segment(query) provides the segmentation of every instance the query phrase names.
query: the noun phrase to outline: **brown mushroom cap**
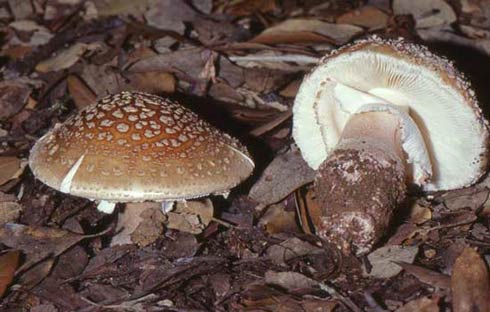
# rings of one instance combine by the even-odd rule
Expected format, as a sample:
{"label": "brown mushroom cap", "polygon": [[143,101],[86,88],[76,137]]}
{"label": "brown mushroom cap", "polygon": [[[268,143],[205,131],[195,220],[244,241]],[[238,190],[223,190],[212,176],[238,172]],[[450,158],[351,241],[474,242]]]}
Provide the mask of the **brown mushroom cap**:
{"label": "brown mushroom cap", "polygon": [[81,111],[43,136],[32,149],[29,162],[34,175],[44,183],[60,191],[89,199],[116,202],[139,202],[147,200],[160,201],[194,198],[214,193],[218,194],[226,192],[249,176],[253,170],[254,164],[246,150],[238,141],[223,133],[202,120],[193,112],[173,101],[141,92],[123,92],[108,96]]}

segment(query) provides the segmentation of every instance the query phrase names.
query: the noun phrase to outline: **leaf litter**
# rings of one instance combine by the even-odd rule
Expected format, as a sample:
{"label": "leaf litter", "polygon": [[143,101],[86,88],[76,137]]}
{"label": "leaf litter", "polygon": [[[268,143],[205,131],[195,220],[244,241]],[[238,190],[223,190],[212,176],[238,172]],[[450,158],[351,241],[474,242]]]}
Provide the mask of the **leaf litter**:
{"label": "leaf litter", "polygon": [[[239,0],[235,1],[111,0],[98,1],[62,0],[5,1],[0,6],[0,22],[2,26],[0,120],[0,291],[5,311],[196,310],[238,311],[440,311],[488,310],[488,273],[485,262],[490,256],[488,217],[490,213],[488,178],[466,189],[415,197],[396,221],[391,235],[363,260],[340,254],[335,247],[316,239],[311,223],[317,209],[311,183],[316,173],[305,165],[291,138],[291,110],[301,79],[328,51],[371,33],[391,37],[405,36],[436,47],[443,41],[442,51],[464,53],[477,80],[487,81],[490,32],[490,11],[483,1],[273,1]],[[188,106],[216,125],[240,138],[249,148],[257,165],[254,175],[226,198],[214,196],[201,202],[178,203],[175,210],[164,214],[157,208],[139,216],[141,224],[128,233],[116,227],[118,215],[104,215],[95,210],[94,203],[54,191],[33,178],[25,167],[30,148],[47,130],[104,95],[124,90],[137,90],[185,99]],[[460,45],[480,52],[478,60],[472,52],[461,52]],[[484,89],[477,89],[485,100],[488,96]]]}

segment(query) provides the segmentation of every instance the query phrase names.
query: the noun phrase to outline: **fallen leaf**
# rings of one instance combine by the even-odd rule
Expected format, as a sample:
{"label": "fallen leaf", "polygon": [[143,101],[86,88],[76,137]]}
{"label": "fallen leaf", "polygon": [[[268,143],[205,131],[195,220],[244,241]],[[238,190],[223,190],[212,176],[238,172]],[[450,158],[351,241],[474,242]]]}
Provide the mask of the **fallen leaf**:
{"label": "fallen leaf", "polygon": [[139,246],[147,246],[155,242],[159,238],[160,238],[164,230],[164,224],[165,218],[159,206],[158,209],[148,209],[144,210],[141,214],[141,220],[135,230],[131,234],[131,241],[135,243]]}
{"label": "fallen leaf", "polygon": [[382,11],[374,7],[370,6],[364,6],[360,8],[353,11],[348,12],[341,15],[337,18],[336,22],[340,24],[350,24],[363,27],[370,29],[378,29],[386,27],[388,20],[388,15]]}
{"label": "fallen leaf", "polygon": [[259,179],[250,190],[249,197],[254,200],[262,204],[267,205],[278,202],[298,188],[307,183],[313,181],[315,174],[314,170],[309,167],[304,160],[298,150],[291,150],[283,154],[277,156],[266,168]]}
{"label": "fallen leaf", "polygon": [[278,265],[284,265],[288,261],[294,258],[304,256],[313,253],[321,251],[321,248],[313,245],[305,241],[300,240],[299,238],[295,237],[288,239],[279,244],[271,246],[267,249],[266,254],[271,260],[274,263]]}
{"label": "fallen leaf", "polygon": [[184,34],[185,30],[184,22],[191,22],[196,17],[197,13],[190,7],[186,3],[179,0],[157,0],[152,3],[149,10],[144,15],[148,25],[161,29],[174,31],[182,35]]}
{"label": "fallen leaf", "polygon": [[298,230],[295,217],[295,211],[286,211],[284,205],[271,205],[260,219],[257,225],[264,227],[266,231],[270,234],[285,232],[297,232]]}
{"label": "fallen leaf", "polygon": [[267,44],[271,45],[278,44],[319,43],[334,43],[338,45],[342,45],[347,43],[354,37],[362,33],[363,29],[357,26],[345,24],[336,24],[324,22],[319,20],[307,19],[290,19],[268,28],[248,42]]}
{"label": "fallen leaf", "polygon": [[295,97],[297,93],[302,82],[302,79],[298,79],[294,80],[288,84],[282,89],[280,90],[279,94],[284,97],[293,98]]}
{"label": "fallen leaf", "polygon": [[13,195],[0,192],[0,227],[7,223],[14,221],[18,218],[22,210],[22,206],[17,202],[17,198]]}
{"label": "fallen leaf", "polygon": [[367,257],[372,267],[370,272],[368,274],[373,277],[378,278],[389,278],[393,277],[397,275],[402,271],[402,267],[401,267],[396,263],[399,262],[412,263],[415,259],[417,255],[418,251],[418,246],[403,247],[405,246],[392,246],[388,246],[382,247],[370,253]]}
{"label": "fallen leaf", "polygon": [[[11,81],[2,81],[0,84],[0,121],[5,120],[18,113],[26,104],[28,99],[31,92],[31,89],[27,86],[19,82]],[[0,160],[0,167],[2,163]]]}
{"label": "fallen leaf", "polygon": [[396,263],[405,270],[405,272],[414,276],[421,282],[438,288],[449,289],[450,287],[450,277],[441,273],[434,271],[415,265],[401,262]]}
{"label": "fallen leaf", "polygon": [[20,253],[17,249],[16,251],[10,251],[0,256],[0,299],[4,295],[9,285],[12,281],[16,270],[18,265]]}
{"label": "fallen leaf", "polygon": [[163,222],[166,220],[161,211],[161,203],[153,202],[144,202],[142,203],[126,203],[122,211],[119,212],[118,217],[118,221],[116,229],[117,234],[112,237],[111,242],[111,246],[130,244],[134,243],[142,246],[146,246],[152,243],[158,239],[163,231]]}
{"label": "fallen leaf", "polygon": [[443,0],[433,0],[429,1],[425,0],[394,0],[392,5],[395,15],[412,15],[415,20],[417,28],[427,28],[448,25],[456,21],[457,18],[455,13],[451,6]]}
{"label": "fallen leaf", "polygon": [[57,71],[68,68],[72,66],[88,51],[94,51],[100,49],[103,44],[96,42],[88,44],[82,43],[77,43],[66,49],[61,52],[55,56],[49,59],[43,61],[36,65],[35,69],[39,72],[46,73],[46,72]]}
{"label": "fallen leaf", "polygon": [[463,208],[469,208],[475,212],[484,205],[484,203],[488,200],[490,191],[486,188],[472,187],[470,188],[462,189],[448,192],[442,195],[442,200],[444,201],[444,205],[450,210],[457,210]]}
{"label": "fallen leaf", "polygon": [[315,199],[315,195],[312,188],[307,187],[299,189],[295,192],[296,206],[297,213],[299,217],[299,221],[302,228],[305,233],[310,234],[314,234],[315,232],[314,224],[320,224],[321,222],[320,217],[321,219],[322,212],[321,208],[318,203]]}
{"label": "fallen leaf", "polygon": [[423,298],[418,298],[411,301],[406,304],[402,307],[396,310],[395,312],[439,312],[440,310],[439,304],[440,298],[438,297],[428,298],[430,297],[421,297]]}
{"label": "fallen leaf", "polygon": [[422,206],[419,204],[415,202],[412,206],[410,210],[410,216],[408,222],[413,223],[419,225],[424,223],[428,221],[432,218],[432,212],[430,208]]}
{"label": "fallen leaf", "polygon": [[5,156],[0,156],[0,185],[4,184],[15,177],[17,175],[18,177],[18,172],[21,167],[21,160],[15,157]]}
{"label": "fallen leaf", "polygon": [[166,93],[171,93],[175,92],[176,86],[176,81],[175,76],[171,74],[166,72],[156,71],[149,71],[151,72],[132,73],[125,76],[130,80],[131,87],[139,91],[157,94]]}
{"label": "fallen leaf", "polygon": [[231,2],[232,4],[226,7],[225,12],[232,15],[237,16],[246,16],[251,15],[257,12],[264,13],[272,12],[277,9],[276,0],[240,0],[242,1]]}
{"label": "fallen leaf", "polygon": [[148,9],[149,5],[149,0],[132,1],[134,0],[98,0],[93,2],[96,7],[98,15],[101,16],[131,15],[137,17],[141,15]]}
{"label": "fallen leaf", "polygon": [[30,20],[19,20],[9,24],[9,28],[10,27],[18,31],[29,33],[30,37],[27,39],[20,40],[17,36],[14,37],[9,41],[9,45],[13,46],[17,45],[26,46],[37,46],[46,44],[53,38],[53,34],[46,28]]}
{"label": "fallen leaf", "polygon": [[72,233],[61,229],[45,227],[30,226],[12,223],[6,223],[0,230],[0,242],[9,247],[21,250],[29,257],[19,270],[23,270],[44,259],[51,256],[56,257],[63,253],[69,248],[83,239],[102,235],[104,232],[94,235],[81,235]]}
{"label": "fallen leaf", "polygon": [[196,200],[181,202],[177,202],[174,210],[166,214],[167,218],[167,228],[174,229],[193,234],[200,234],[213,219],[214,211],[213,205],[210,199],[206,199],[201,201]]}
{"label": "fallen leaf", "polygon": [[67,77],[67,82],[68,90],[75,103],[76,106],[79,110],[96,102],[97,96],[83,80],[77,76],[72,74]]}
{"label": "fallen leaf", "polygon": [[27,0],[8,0],[8,4],[16,20],[20,20],[32,18],[34,13],[31,1]]}
{"label": "fallen leaf", "polygon": [[482,311],[490,311],[490,283],[489,274],[486,263],[477,252],[471,248],[466,248],[460,256],[455,261],[451,278],[452,304],[453,311],[463,312]]}
{"label": "fallen leaf", "polygon": [[283,288],[291,292],[299,290],[310,289],[318,287],[318,282],[299,273],[295,272],[281,272],[267,271],[265,274],[265,282],[268,284],[272,284]]}

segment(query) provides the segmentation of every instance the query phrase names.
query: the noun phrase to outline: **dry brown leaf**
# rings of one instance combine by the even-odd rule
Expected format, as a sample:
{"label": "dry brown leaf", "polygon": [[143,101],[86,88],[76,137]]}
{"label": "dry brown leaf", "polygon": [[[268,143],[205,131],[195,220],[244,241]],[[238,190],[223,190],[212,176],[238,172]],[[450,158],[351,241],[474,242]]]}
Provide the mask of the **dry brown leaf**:
{"label": "dry brown leaf", "polygon": [[99,50],[102,46],[102,44],[98,42],[88,44],[82,43],[77,43],[70,47],[60,52],[60,53],[53,57],[37,64],[35,69],[39,72],[45,73],[47,72],[56,71],[68,68],[72,66],[82,57],[85,52]]}
{"label": "dry brown leaf", "polygon": [[144,202],[142,203],[127,203],[123,209],[118,215],[118,221],[116,229],[116,235],[114,235],[111,241],[111,246],[130,244],[134,243],[141,246],[146,246],[156,241],[163,231],[163,223],[165,219],[161,210],[161,203],[151,202]]}
{"label": "dry brown leaf", "polygon": [[425,28],[448,25],[456,21],[457,18],[455,12],[449,4],[443,0],[433,0],[429,1],[425,0],[394,0],[392,5],[394,13],[397,15],[412,15],[415,20],[417,28]]}
{"label": "dry brown leaf", "polygon": [[176,81],[175,76],[171,74],[166,72],[156,71],[149,71],[151,72],[132,73],[125,76],[131,81],[131,87],[135,90],[151,93],[171,93],[175,92],[176,86]]}
{"label": "dry brown leaf", "polygon": [[20,253],[17,249],[14,251],[10,251],[0,257],[0,299],[4,295],[7,288],[12,281],[16,270],[18,265]]}
{"label": "dry brown leaf", "polygon": [[17,198],[13,195],[0,192],[0,226],[2,226],[6,223],[11,222],[15,220],[19,217],[20,213],[22,210],[22,206],[17,202]]}
{"label": "dry brown leaf", "polygon": [[418,252],[418,247],[414,246],[407,247],[401,246],[396,246],[388,246],[382,247],[370,253],[367,257],[372,267],[368,275],[378,278],[389,278],[393,277],[397,275],[402,271],[402,267],[397,264],[398,262],[411,263],[415,260]]}
{"label": "dry brown leaf", "polygon": [[336,22],[340,24],[350,24],[363,27],[370,29],[375,29],[384,28],[388,21],[388,15],[382,11],[374,7],[370,6],[365,6],[358,9],[343,14],[337,18]]}
{"label": "dry brown leaf", "polygon": [[455,261],[451,278],[452,302],[453,311],[461,312],[484,311],[490,311],[490,282],[489,275],[486,264],[479,254],[473,248],[465,248],[462,254]]}
{"label": "dry brown leaf", "polygon": [[149,5],[149,0],[141,0],[137,1],[131,0],[98,0],[93,2],[96,7],[98,15],[101,16],[124,15],[130,15],[138,17],[144,13],[148,9]]}
{"label": "dry brown leaf", "polygon": [[432,212],[430,208],[419,205],[421,204],[415,203],[411,208],[410,213],[409,222],[419,225],[424,223],[432,218]]}
{"label": "dry brown leaf", "polygon": [[21,160],[15,157],[5,156],[0,156],[0,185],[2,185],[12,179],[19,175],[18,171],[21,169]]}
{"label": "dry brown leaf", "polygon": [[240,0],[227,7],[225,10],[226,13],[236,16],[244,16],[251,15],[257,12],[264,13],[272,12],[277,9],[276,0]]}
{"label": "dry brown leaf", "polygon": [[294,98],[296,95],[302,82],[302,79],[296,79],[291,82],[282,89],[280,90],[279,94],[284,97]]}
{"label": "dry brown leaf", "polygon": [[267,271],[265,274],[265,282],[268,284],[272,284],[286,289],[291,292],[297,290],[314,288],[318,286],[318,282],[310,278],[309,278],[302,274],[295,272],[281,272]]}
{"label": "dry brown leaf", "polygon": [[214,212],[214,208],[210,199],[206,199],[204,200],[196,200],[181,202],[177,202],[173,211],[167,213],[167,228],[174,229],[193,234],[200,234],[213,219]]}
{"label": "dry brown leaf", "polygon": [[58,256],[64,252],[69,248],[83,239],[93,237],[104,233],[93,235],[79,235],[63,230],[54,228],[30,226],[12,223],[6,223],[0,230],[0,242],[9,247],[21,250],[28,256],[26,261],[21,268],[22,270],[30,267],[34,264],[50,256],[54,257]]}
{"label": "dry brown leaf", "polygon": [[271,260],[275,264],[280,265],[284,265],[286,261],[294,258],[299,257],[321,251],[321,248],[315,246],[305,241],[300,240],[299,238],[293,237],[293,238],[286,240],[279,244],[271,246],[267,249],[266,254]]}
{"label": "dry brown leaf", "polygon": [[164,225],[165,217],[160,209],[147,209],[141,213],[141,220],[135,230],[131,234],[131,241],[135,243],[139,246],[147,246],[155,242],[160,237],[164,230]]}
{"label": "dry brown leaf", "polygon": [[320,207],[315,199],[314,191],[310,188],[303,188],[296,191],[295,195],[296,203],[296,208],[299,219],[300,224],[304,232],[308,234],[312,234],[316,232],[315,231],[313,224],[321,224],[320,218],[322,212]]}
{"label": "dry brown leaf", "polygon": [[260,218],[258,225],[264,227],[269,234],[272,234],[284,232],[297,232],[298,230],[295,217],[295,211],[286,211],[284,205],[271,205],[267,210],[265,214]]}
{"label": "dry brown leaf", "polygon": [[[19,112],[23,108],[27,101],[32,90],[27,86],[21,83],[13,81],[4,81],[0,83],[0,120],[5,120]],[[1,160],[0,165],[1,167]]]}
{"label": "dry brown leaf", "polygon": [[463,208],[469,208],[473,211],[477,211],[478,209],[482,207],[489,197],[490,191],[486,188],[474,187],[462,189],[446,192],[442,197],[444,204],[448,209],[453,210],[457,210]]}
{"label": "dry brown leaf", "polygon": [[314,170],[309,167],[303,159],[299,151],[290,150],[284,154],[278,155],[268,166],[264,171],[259,179],[252,188],[249,194],[249,197],[258,202],[265,205],[269,205],[277,202],[284,198],[298,188],[307,183],[313,181],[315,174]]}
{"label": "dry brown leaf", "polygon": [[79,110],[91,104],[95,103],[97,96],[90,88],[82,79],[75,75],[69,75],[67,78],[67,82],[68,90],[74,101],[76,106]]}
{"label": "dry brown leaf", "polygon": [[450,277],[441,273],[434,271],[415,265],[407,263],[397,262],[397,264],[403,268],[405,272],[411,274],[417,278],[421,282],[438,288],[449,289],[450,287]]}
{"label": "dry brown leaf", "polygon": [[271,27],[265,30],[260,34],[251,40],[252,43],[272,44],[291,43],[334,43],[338,45],[342,45],[348,42],[354,37],[362,33],[363,29],[354,25],[342,24],[337,24],[327,23],[319,20],[307,19],[290,19]]}
{"label": "dry brown leaf", "polygon": [[406,304],[402,307],[396,310],[396,312],[438,312],[440,311],[439,304],[440,298],[438,297],[430,298],[426,297],[422,297],[411,301]]}
{"label": "dry brown leaf", "polygon": [[180,0],[158,0],[150,3],[150,8],[144,15],[148,25],[161,29],[175,31],[182,35],[184,34],[185,28],[184,22],[191,22],[197,15],[195,11],[184,2]]}

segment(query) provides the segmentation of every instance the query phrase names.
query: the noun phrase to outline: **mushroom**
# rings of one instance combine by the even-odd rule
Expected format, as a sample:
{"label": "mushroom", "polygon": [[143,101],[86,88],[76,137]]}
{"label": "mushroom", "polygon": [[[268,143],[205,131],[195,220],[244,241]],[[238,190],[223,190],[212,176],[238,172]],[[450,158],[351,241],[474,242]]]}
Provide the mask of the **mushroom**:
{"label": "mushroom", "polygon": [[168,207],[169,202],[201,197],[211,194],[226,194],[232,188],[248,177],[254,169],[254,164],[247,151],[237,140],[211,126],[191,111],[177,102],[153,95],[140,92],[123,92],[103,98],[93,105],[87,107],[50,131],[37,141],[31,151],[29,164],[35,177],[47,185],[64,193],[86,198],[99,202],[98,210],[107,213],[112,213],[116,203],[129,203],[126,210],[134,210],[138,205],[132,204],[146,201],[163,202],[162,207]]}
{"label": "mushroom", "polygon": [[394,209],[404,202],[407,189],[417,188],[427,192],[460,188],[474,184],[486,171],[489,138],[488,125],[479,108],[474,93],[462,74],[456,70],[451,62],[430,52],[424,47],[401,40],[386,40],[375,36],[341,48],[324,57],[316,67],[303,80],[294,103],[293,116],[293,136],[304,158],[311,168],[318,170],[314,185],[321,212],[312,221],[319,236],[338,245],[345,252],[354,251],[358,256],[368,252],[384,234],[390,222]]}

